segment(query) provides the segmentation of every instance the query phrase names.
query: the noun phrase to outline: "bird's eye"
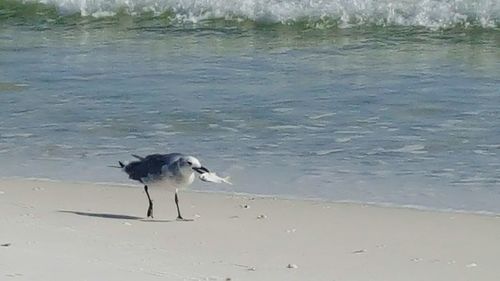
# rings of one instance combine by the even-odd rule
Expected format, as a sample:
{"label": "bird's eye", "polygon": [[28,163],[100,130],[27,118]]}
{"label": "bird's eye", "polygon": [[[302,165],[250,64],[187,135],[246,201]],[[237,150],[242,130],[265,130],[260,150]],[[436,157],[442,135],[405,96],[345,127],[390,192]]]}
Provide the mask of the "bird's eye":
{"label": "bird's eye", "polygon": [[187,161],[188,166],[189,165],[192,165],[192,162],[191,161]]}

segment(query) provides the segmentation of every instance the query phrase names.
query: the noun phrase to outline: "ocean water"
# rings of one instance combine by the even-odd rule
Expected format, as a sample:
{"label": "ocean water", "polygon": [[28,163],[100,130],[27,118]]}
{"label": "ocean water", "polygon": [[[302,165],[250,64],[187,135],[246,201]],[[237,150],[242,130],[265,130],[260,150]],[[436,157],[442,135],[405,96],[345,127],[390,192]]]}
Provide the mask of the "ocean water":
{"label": "ocean water", "polygon": [[0,177],[30,177],[77,181],[131,183],[121,171],[107,166],[134,159],[129,154],[183,152],[197,156],[209,168],[223,175],[232,175],[233,187],[197,182],[192,189],[385,204],[500,213],[500,5],[499,0],[269,0],[36,0],[30,1],[0,0]]}

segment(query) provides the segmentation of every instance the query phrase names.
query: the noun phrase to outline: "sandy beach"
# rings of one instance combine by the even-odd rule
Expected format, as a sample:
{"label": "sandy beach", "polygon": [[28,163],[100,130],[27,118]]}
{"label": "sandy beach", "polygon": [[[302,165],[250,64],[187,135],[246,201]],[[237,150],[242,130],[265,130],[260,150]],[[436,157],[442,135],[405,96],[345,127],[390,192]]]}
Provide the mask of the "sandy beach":
{"label": "sandy beach", "polygon": [[500,218],[493,216],[412,210],[361,205],[189,192],[181,192],[181,206],[186,217],[195,219],[189,222],[175,221],[175,206],[170,193],[155,194],[155,219],[145,219],[147,203],[143,189],[120,186],[26,180],[2,180],[0,184],[0,280],[311,280],[362,281],[499,280],[498,256],[500,249]]}

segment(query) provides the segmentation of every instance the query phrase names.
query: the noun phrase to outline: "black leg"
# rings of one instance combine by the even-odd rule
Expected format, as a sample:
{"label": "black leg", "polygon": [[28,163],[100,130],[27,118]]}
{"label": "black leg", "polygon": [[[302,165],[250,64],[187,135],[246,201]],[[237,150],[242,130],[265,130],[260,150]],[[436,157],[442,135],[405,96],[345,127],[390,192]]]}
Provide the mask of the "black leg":
{"label": "black leg", "polygon": [[180,220],[184,220],[182,216],[181,215],[179,206],[178,202],[179,203],[177,190],[176,188],[175,195],[175,201],[177,209],[178,215],[177,219]]}
{"label": "black leg", "polygon": [[149,217],[153,218],[153,203],[148,192],[148,187],[146,184],[144,187],[145,192],[146,192],[149,203],[149,205],[147,213],[147,217]]}

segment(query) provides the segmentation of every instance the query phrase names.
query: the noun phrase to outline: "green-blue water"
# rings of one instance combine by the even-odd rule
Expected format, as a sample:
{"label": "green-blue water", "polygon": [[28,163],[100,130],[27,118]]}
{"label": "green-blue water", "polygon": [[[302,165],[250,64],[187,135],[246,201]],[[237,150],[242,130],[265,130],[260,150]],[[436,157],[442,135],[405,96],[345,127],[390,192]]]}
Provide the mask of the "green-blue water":
{"label": "green-blue water", "polygon": [[[107,182],[130,182],[118,169],[108,168],[119,160],[131,160],[130,153],[183,152],[197,156],[211,169],[234,178],[234,191],[261,194],[408,205],[500,213],[500,27],[500,4],[496,1],[389,1],[259,1],[255,0],[169,1],[112,1],[54,0],[41,3],[0,0],[0,177],[14,176]],[[194,188],[218,191],[231,191],[223,186],[197,183]]]}

